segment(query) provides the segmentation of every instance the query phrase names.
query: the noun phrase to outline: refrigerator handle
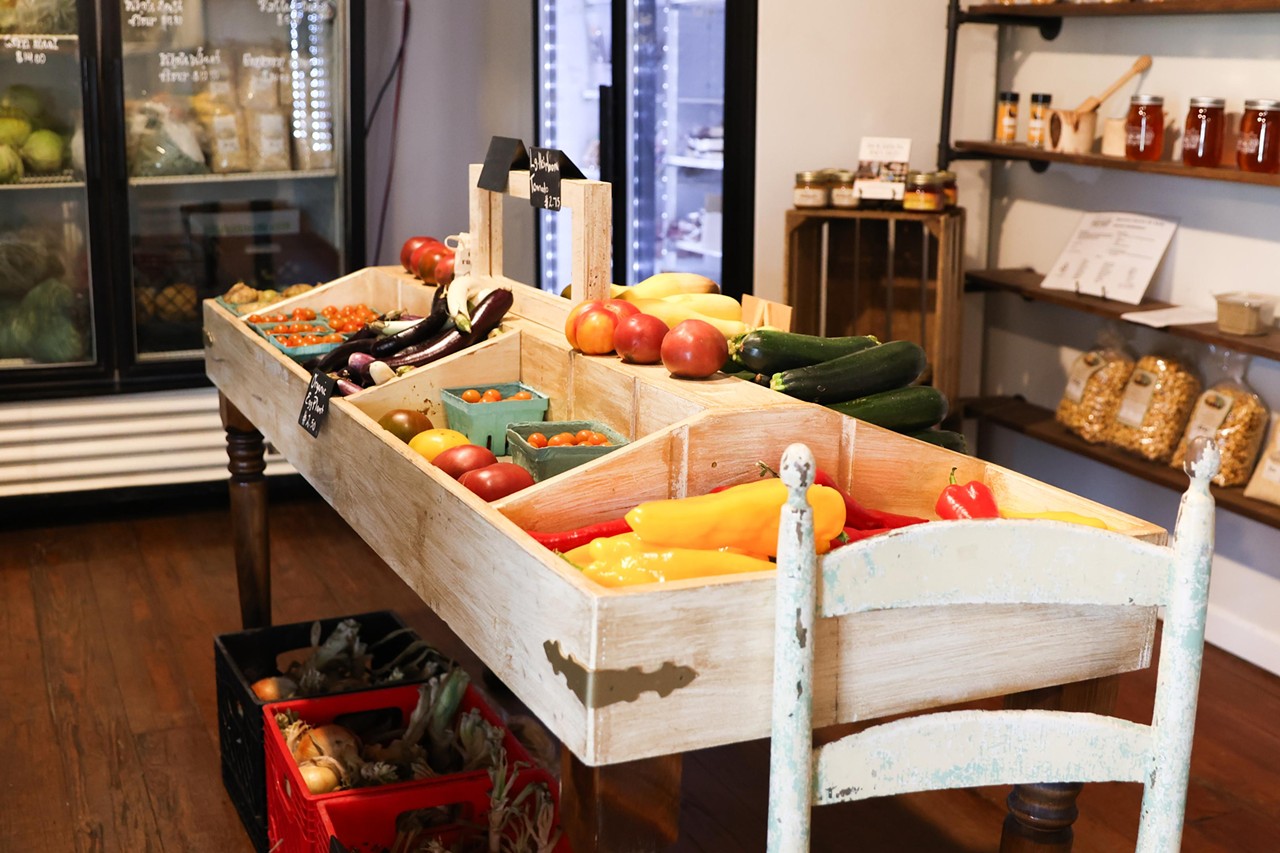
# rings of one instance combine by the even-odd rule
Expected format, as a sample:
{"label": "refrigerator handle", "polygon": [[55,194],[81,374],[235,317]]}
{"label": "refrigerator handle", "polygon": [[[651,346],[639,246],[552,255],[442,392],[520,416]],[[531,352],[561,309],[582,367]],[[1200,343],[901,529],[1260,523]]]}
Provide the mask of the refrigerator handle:
{"label": "refrigerator handle", "polygon": [[600,169],[600,180],[616,185],[617,171],[616,141],[614,123],[615,112],[614,108],[613,87],[608,85],[599,85]]}

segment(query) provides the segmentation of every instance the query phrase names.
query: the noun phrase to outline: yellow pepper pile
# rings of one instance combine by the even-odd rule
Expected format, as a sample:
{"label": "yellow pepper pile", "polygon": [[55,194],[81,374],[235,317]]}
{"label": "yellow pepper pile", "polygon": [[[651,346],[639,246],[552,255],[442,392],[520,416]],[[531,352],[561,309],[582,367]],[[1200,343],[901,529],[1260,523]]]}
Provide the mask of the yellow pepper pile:
{"label": "yellow pepper pile", "polygon": [[[564,557],[582,569],[585,576],[603,585],[613,587],[726,574],[770,570],[775,565],[767,558],[776,556],[780,511],[787,498],[787,488],[779,479],[770,478],[735,486],[703,496],[646,502],[631,510],[625,517],[633,532],[616,536],[600,538],[567,553]],[[829,550],[830,541],[842,532],[845,519],[845,501],[836,489],[813,485],[806,494],[814,512],[815,543],[819,554]]]}

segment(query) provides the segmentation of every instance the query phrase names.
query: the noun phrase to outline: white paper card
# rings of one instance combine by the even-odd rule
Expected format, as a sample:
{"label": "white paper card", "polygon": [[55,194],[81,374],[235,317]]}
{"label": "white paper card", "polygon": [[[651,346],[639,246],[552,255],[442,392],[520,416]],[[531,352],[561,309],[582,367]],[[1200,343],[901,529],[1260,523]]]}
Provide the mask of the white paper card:
{"label": "white paper card", "polygon": [[855,192],[860,198],[886,200],[901,200],[904,196],[905,181],[910,158],[911,138],[864,137],[860,142],[859,163],[855,178]]}
{"label": "white paper card", "polygon": [[1128,312],[1121,315],[1121,319],[1158,328],[1162,328],[1173,325],[1186,325],[1212,322],[1216,320],[1216,310],[1185,306],[1175,306],[1169,308],[1141,311]]}
{"label": "white paper card", "polygon": [[1176,229],[1176,223],[1144,215],[1120,212],[1086,213],[1043,282],[1043,288],[1065,290],[1136,304],[1140,303]]}

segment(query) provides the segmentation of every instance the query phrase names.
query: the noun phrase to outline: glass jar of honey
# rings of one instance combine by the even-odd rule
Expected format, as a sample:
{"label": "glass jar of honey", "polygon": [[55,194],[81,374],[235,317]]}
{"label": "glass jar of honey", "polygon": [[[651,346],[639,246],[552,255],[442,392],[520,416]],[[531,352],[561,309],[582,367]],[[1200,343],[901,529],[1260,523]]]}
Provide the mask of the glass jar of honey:
{"label": "glass jar of honey", "polygon": [[1237,163],[1240,169],[1248,172],[1271,173],[1280,172],[1280,130],[1280,101],[1265,99],[1246,100],[1237,145]]}
{"label": "glass jar of honey", "polygon": [[1161,96],[1137,94],[1132,96],[1125,127],[1125,155],[1127,160],[1152,161],[1159,160],[1163,149],[1164,120],[1163,109],[1163,100]]}
{"label": "glass jar of honey", "polygon": [[958,202],[957,178],[954,172],[947,170],[940,170],[936,174],[941,183],[944,195],[944,202],[946,206],[956,206]]}
{"label": "glass jar of honey", "polygon": [[943,183],[936,172],[909,171],[907,175],[902,206],[904,210],[931,212],[944,210],[946,204]]}
{"label": "glass jar of honey", "polygon": [[1221,165],[1222,149],[1225,126],[1225,102],[1224,98],[1194,97],[1190,101],[1184,129],[1182,160],[1186,166],[1216,167]]}
{"label": "glass jar of honey", "polygon": [[833,208],[844,209],[850,209],[859,207],[859,198],[855,191],[855,174],[852,170],[837,169],[830,172],[830,204]]}
{"label": "glass jar of honey", "polygon": [[823,173],[819,171],[801,171],[796,174],[793,196],[793,207],[807,209],[827,207],[829,200],[829,186]]}

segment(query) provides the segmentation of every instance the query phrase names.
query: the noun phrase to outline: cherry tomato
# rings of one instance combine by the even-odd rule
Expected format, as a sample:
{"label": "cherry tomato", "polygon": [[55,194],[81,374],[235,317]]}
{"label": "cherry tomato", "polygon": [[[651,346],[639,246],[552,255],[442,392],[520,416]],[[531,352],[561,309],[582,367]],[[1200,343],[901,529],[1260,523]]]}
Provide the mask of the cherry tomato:
{"label": "cherry tomato", "polygon": [[459,396],[463,401],[469,403],[477,403],[481,401],[481,393],[476,389],[467,389]]}
{"label": "cherry tomato", "polygon": [[263,315],[259,314],[250,314],[246,319],[247,322],[251,324],[257,324],[265,322]]}
{"label": "cherry tomato", "polygon": [[291,313],[291,317],[296,320],[310,321],[316,319],[316,313],[313,309],[305,307],[297,307]]}
{"label": "cherry tomato", "polygon": [[491,388],[484,391],[481,397],[481,402],[496,402],[502,400],[502,394],[497,388]]}
{"label": "cherry tomato", "polygon": [[593,432],[590,438],[586,443],[593,446],[605,446],[610,444],[608,437],[601,433],[597,432]]}
{"label": "cherry tomato", "polygon": [[528,400],[532,399],[532,395],[530,392],[521,390],[511,395],[508,399],[513,400]]}
{"label": "cherry tomato", "polygon": [[588,444],[596,433],[588,429],[581,429],[574,436],[574,444]]}
{"label": "cherry tomato", "polygon": [[563,432],[552,436],[547,441],[547,446],[574,446],[577,442],[573,433]]}
{"label": "cherry tomato", "polygon": [[543,433],[532,433],[526,438],[526,442],[532,447],[537,448],[543,448],[548,446],[548,439]]}

